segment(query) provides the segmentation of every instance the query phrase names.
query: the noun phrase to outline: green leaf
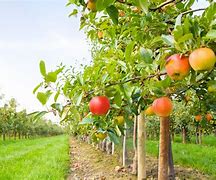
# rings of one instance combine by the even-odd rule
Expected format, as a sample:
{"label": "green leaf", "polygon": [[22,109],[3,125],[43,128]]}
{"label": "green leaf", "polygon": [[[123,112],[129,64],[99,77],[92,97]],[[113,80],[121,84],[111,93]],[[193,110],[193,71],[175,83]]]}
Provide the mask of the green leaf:
{"label": "green leaf", "polygon": [[110,131],[108,131],[108,133],[110,140],[116,144],[119,144],[120,143],[119,140],[118,136],[112,132]]}
{"label": "green leaf", "polygon": [[114,95],[114,100],[115,104],[119,107],[121,107],[122,103],[122,98],[120,92],[116,92],[115,97]]}
{"label": "green leaf", "polygon": [[41,87],[43,83],[38,84],[34,89],[33,92],[34,95],[36,91]]}
{"label": "green leaf", "polygon": [[107,6],[106,10],[113,22],[113,23],[117,25],[118,23],[118,9],[114,6],[112,5],[108,7]]}
{"label": "green leaf", "polygon": [[40,104],[45,105],[47,102],[51,94],[52,94],[51,91],[47,91],[46,93],[40,92],[37,93],[37,99],[42,103]]}
{"label": "green leaf", "polygon": [[69,80],[68,82],[67,80],[63,88],[63,92],[66,97],[67,95],[67,90],[70,84]]}
{"label": "green leaf", "polygon": [[61,122],[63,120],[67,117],[70,110],[70,106],[65,106],[62,111],[60,117],[61,115]]}
{"label": "green leaf", "polygon": [[118,60],[117,62],[121,67],[122,70],[126,70],[127,69],[127,65],[124,61]]}
{"label": "green leaf", "polygon": [[76,98],[76,106],[79,106],[82,100],[83,94],[83,92],[81,92]]}
{"label": "green leaf", "polygon": [[91,124],[95,121],[91,118],[85,117],[87,118],[83,118],[83,120],[79,123],[80,125],[87,124]]}
{"label": "green leaf", "polygon": [[133,41],[129,43],[126,48],[125,53],[125,57],[126,61],[130,61],[131,54],[132,54],[135,43],[134,41]]}
{"label": "green leaf", "polygon": [[174,46],[174,40],[173,36],[169,35],[162,35],[161,37],[162,39],[167,45]]}
{"label": "green leaf", "polygon": [[71,109],[72,116],[71,114],[71,116],[74,120],[79,121],[81,117],[80,116],[79,112],[75,106],[74,105]]}
{"label": "green leaf", "polygon": [[96,3],[96,7],[97,11],[101,11],[105,9],[104,2],[104,0],[97,0]]}
{"label": "green leaf", "polygon": [[76,10],[75,8],[68,16],[70,17],[77,14],[78,12],[77,8]]}
{"label": "green leaf", "polygon": [[186,34],[180,38],[179,37],[178,43],[184,43],[186,41],[193,39],[193,34],[191,33],[187,34]]}
{"label": "green leaf", "polygon": [[182,26],[178,26],[173,32],[174,38],[176,41],[179,41],[177,40],[183,36],[183,30]]}
{"label": "green leaf", "polygon": [[100,82],[104,83],[107,79],[109,75],[110,74],[106,73],[102,76],[102,81]]}
{"label": "green leaf", "polygon": [[56,102],[60,94],[60,90],[58,90],[54,97],[54,101]]}
{"label": "green leaf", "polygon": [[194,4],[195,0],[189,0],[185,3],[184,8],[184,9],[188,9],[189,8]]}
{"label": "green leaf", "polygon": [[207,39],[216,39],[216,30],[214,29],[213,29],[209,31],[204,38]]}
{"label": "green leaf", "polygon": [[62,67],[56,70],[55,71],[55,72],[57,75],[63,71],[64,67]]}
{"label": "green leaf", "polygon": [[175,30],[179,25],[180,27],[182,23],[181,22],[182,18],[182,14],[179,14],[176,19],[175,26]]}
{"label": "green leaf", "polygon": [[116,0],[104,0],[104,6],[107,7],[113,4]]}
{"label": "green leaf", "polygon": [[140,56],[142,61],[143,59],[146,63],[151,64],[153,62],[152,55],[153,54],[151,49],[146,49],[141,47],[140,50]]}
{"label": "green leaf", "polygon": [[117,125],[116,124],[115,131],[119,137],[122,135],[121,131]]}
{"label": "green leaf", "polygon": [[78,75],[77,77],[78,81],[80,84],[81,85],[82,85],[83,87],[84,83],[82,75]]}
{"label": "green leaf", "polygon": [[51,107],[59,112],[62,112],[62,108],[63,109],[61,104],[59,103],[53,103],[51,106]]}
{"label": "green leaf", "polygon": [[41,76],[42,74],[45,78],[46,74],[46,69],[45,62],[42,60],[41,60],[39,65],[40,69]]}
{"label": "green leaf", "polygon": [[139,5],[145,13],[148,13],[149,3],[149,1],[147,0],[139,0]]}
{"label": "green leaf", "polygon": [[45,105],[47,101],[47,97],[45,93],[41,92],[38,92],[37,95],[37,99],[42,103],[40,104]]}
{"label": "green leaf", "polygon": [[34,120],[36,120],[41,119],[44,115],[48,113],[47,111],[43,111],[36,113],[36,115],[34,116]]}
{"label": "green leaf", "polygon": [[57,76],[56,72],[49,72],[46,77],[46,80],[49,82],[56,82],[57,78]]}
{"label": "green leaf", "polygon": [[206,19],[209,23],[209,24],[215,19],[216,9],[216,3],[211,3],[211,5],[206,9],[204,14],[203,14],[206,18]]}

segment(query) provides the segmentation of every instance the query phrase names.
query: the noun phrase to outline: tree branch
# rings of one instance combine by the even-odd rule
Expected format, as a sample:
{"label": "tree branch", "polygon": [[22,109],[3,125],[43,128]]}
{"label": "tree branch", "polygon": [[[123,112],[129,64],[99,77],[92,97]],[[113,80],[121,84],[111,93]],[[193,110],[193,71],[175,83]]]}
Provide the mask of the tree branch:
{"label": "tree branch", "polygon": [[138,76],[124,81],[114,82],[106,85],[105,87],[108,87],[120,84],[124,84],[130,82],[138,80],[141,80],[143,82],[156,76],[160,76],[168,74],[166,73],[159,73],[157,74],[153,74],[146,77],[142,79],[142,76]]}
{"label": "tree branch", "polygon": [[204,11],[205,9],[206,8],[202,8],[198,9],[195,9],[186,11],[180,14],[185,15],[193,12],[200,11]]}
{"label": "tree branch", "polygon": [[169,0],[165,2],[154,8],[150,8],[150,10],[156,11],[156,10],[160,9],[165,6],[174,2],[178,3],[184,0],[175,1],[177,0]]}
{"label": "tree branch", "polygon": [[129,3],[123,0],[117,0],[117,2],[128,5],[129,6],[133,6],[133,4],[131,3]]}

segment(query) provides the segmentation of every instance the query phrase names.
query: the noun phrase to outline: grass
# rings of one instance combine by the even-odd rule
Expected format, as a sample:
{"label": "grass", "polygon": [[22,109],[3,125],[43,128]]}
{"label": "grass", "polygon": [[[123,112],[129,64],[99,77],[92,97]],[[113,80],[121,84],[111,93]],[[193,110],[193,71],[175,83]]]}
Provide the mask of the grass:
{"label": "grass", "polygon": [[[216,148],[214,145],[213,138],[215,142],[216,141],[216,137],[211,136],[213,137],[205,137],[206,141],[206,143],[209,142],[210,146],[203,145],[191,144],[173,143],[172,145],[174,161],[175,163],[184,167],[191,167],[205,173],[211,175],[213,179],[214,177],[216,180]],[[146,144],[147,153],[152,156],[158,157],[158,150],[159,142],[157,141],[152,141],[148,140]],[[132,150],[133,146],[132,141],[132,139],[128,139],[128,141],[127,146],[129,150]]]}
{"label": "grass", "polygon": [[[203,136],[202,139],[202,145],[211,146],[215,146],[216,148],[216,137],[213,135],[209,135],[207,136]],[[173,141],[180,143],[182,142],[182,137],[180,135],[176,135],[174,139],[176,139]],[[196,137],[194,136],[192,136],[190,140],[191,145],[192,144],[195,144],[196,142]]]}
{"label": "grass", "polygon": [[68,137],[64,135],[59,136],[34,139],[30,140],[19,140],[15,141],[13,140],[4,142],[0,141],[0,180],[34,180],[59,180],[64,179],[67,174],[69,166],[69,157],[68,153],[69,151],[68,141]]}

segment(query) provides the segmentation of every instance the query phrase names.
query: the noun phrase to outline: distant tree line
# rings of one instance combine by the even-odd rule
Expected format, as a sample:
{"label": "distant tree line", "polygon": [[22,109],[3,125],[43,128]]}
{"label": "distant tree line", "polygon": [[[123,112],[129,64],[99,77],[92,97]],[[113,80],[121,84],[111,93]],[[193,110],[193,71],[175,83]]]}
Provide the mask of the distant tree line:
{"label": "distant tree line", "polygon": [[26,110],[23,110],[19,112],[17,112],[17,103],[16,101],[13,97],[9,102],[4,104],[3,107],[0,107],[0,136],[1,134],[3,140],[9,139],[13,138],[14,139],[28,138],[38,136],[52,136],[57,135],[65,133],[64,132],[63,128],[56,124],[53,124],[50,120],[48,121],[40,117],[39,118],[35,118],[35,116],[27,114]]}

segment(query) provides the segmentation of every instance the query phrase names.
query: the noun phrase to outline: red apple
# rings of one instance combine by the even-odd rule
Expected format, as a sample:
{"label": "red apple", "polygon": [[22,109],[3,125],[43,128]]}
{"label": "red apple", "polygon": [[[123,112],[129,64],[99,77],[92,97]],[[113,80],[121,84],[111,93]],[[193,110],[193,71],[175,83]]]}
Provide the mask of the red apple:
{"label": "red apple", "polygon": [[206,117],[207,121],[211,121],[213,118],[212,114],[208,113],[207,112]]}
{"label": "red apple", "polygon": [[168,117],[171,113],[173,109],[172,101],[167,97],[160,97],[162,98],[155,99],[152,105],[153,110],[155,114],[161,117]]}
{"label": "red apple", "polygon": [[202,116],[200,115],[196,115],[195,118],[196,121],[198,122],[202,120]]}
{"label": "red apple", "polygon": [[89,104],[89,108],[92,113],[92,114],[97,115],[106,115],[110,108],[110,104],[109,99],[105,96],[95,96],[97,97],[93,97],[90,102]]}
{"label": "red apple", "polygon": [[174,54],[167,59],[166,63],[165,68],[169,77],[174,80],[181,80],[188,75],[188,74],[190,70],[189,60],[188,57],[182,56],[179,54]]}

